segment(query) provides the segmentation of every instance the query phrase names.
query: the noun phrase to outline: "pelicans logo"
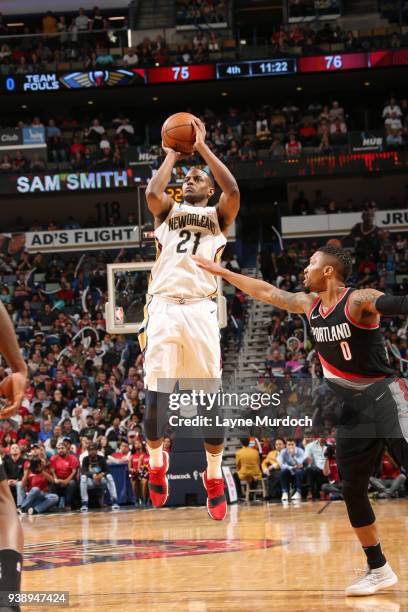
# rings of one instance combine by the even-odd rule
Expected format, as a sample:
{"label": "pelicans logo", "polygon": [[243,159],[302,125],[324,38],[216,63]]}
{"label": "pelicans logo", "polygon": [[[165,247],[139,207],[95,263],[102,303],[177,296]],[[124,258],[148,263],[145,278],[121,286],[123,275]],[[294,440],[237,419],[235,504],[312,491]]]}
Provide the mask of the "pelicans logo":
{"label": "pelicans logo", "polygon": [[132,539],[110,540],[79,539],[75,540],[52,541],[41,544],[26,545],[24,552],[24,571],[53,569],[59,567],[83,566],[87,564],[133,560],[139,560],[209,554],[229,553],[249,550],[269,548],[284,545],[285,541],[264,539],[258,540],[240,540],[221,539],[195,540],[190,539],[170,540],[140,540]]}
{"label": "pelicans logo", "polygon": [[86,72],[75,72],[64,75],[59,78],[62,84],[71,89],[97,88],[119,86],[125,86],[137,83],[145,83],[144,71],[136,69],[132,71],[122,69],[114,70],[97,70]]}

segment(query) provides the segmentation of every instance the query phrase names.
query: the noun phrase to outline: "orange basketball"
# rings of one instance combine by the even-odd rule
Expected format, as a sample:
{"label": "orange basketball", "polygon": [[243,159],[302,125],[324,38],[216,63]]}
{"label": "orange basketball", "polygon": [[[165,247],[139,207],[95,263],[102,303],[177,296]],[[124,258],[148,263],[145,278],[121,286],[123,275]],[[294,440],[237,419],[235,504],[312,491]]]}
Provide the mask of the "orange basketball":
{"label": "orange basketball", "polygon": [[171,148],[176,151],[181,153],[190,154],[193,152],[193,145],[195,141],[195,131],[192,125],[192,122],[195,117],[191,113],[181,112],[171,115],[163,124],[161,133],[164,146]]}

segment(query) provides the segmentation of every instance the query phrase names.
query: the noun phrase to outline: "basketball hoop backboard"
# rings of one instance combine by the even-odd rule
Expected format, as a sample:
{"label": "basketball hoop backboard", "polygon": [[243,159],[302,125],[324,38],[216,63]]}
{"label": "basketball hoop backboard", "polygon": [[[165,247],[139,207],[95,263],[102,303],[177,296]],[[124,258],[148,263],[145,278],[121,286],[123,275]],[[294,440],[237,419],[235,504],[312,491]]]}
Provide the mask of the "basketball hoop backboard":
{"label": "basketball hoop backboard", "polygon": [[[133,334],[137,333],[144,317],[143,311],[146,301],[146,297],[150,273],[155,261],[143,262],[108,264],[107,268],[108,300],[105,310],[107,332],[113,334]],[[221,329],[227,325],[227,317],[226,300],[222,293],[222,279],[217,276],[218,294],[217,300],[219,325]]]}

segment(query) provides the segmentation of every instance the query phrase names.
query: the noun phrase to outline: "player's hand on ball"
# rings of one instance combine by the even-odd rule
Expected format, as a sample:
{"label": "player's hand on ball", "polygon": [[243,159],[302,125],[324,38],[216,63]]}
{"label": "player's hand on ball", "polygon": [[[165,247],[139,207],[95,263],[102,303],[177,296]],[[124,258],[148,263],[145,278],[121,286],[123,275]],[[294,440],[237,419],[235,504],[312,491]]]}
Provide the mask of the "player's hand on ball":
{"label": "player's hand on ball", "polygon": [[214,262],[197,255],[191,255],[197,266],[215,275],[222,276],[225,271],[223,267],[218,264]]}
{"label": "player's hand on ball", "polygon": [[175,151],[175,150],[169,147],[166,147],[162,140],[162,148],[166,155],[171,154],[175,155],[175,160],[178,161],[183,160],[181,159],[186,159],[191,156],[187,154]]}
{"label": "player's hand on ball", "polygon": [[162,142],[162,148],[166,155],[170,154],[174,154],[174,155],[177,160],[180,159],[181,155],[181,153],[177,152],[173,149],[165,146],[163,140]]}
{"label": "player's hand on ball", "polygon": [[195,151],[201,145],[205,143],[206,131],[204,123],[198,118],[194,118],[192,124],[195,131],[196,141],[195,139],[194,147]]}
{"label": "player's hand on ball", "polygon": [[25,394],[27,377],[20,373],[13,373],[4,379],[0,384],[0,397],[6,398],[6,404],[4,408],[0,409],[0,419],[6,419],[16,413],[20,407]]}

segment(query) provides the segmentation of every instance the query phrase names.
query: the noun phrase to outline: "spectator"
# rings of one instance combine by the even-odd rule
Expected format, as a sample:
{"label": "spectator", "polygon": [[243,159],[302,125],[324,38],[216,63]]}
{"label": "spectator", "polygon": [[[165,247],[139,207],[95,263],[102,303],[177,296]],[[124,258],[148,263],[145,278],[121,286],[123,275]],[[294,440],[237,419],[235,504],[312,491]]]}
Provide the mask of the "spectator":
{"label": "spectator", "polygon": [[4,457],[3,462],[9,486],[18,508],[20,507],[24,496],[24,490],[22,486],[22,481],[24,473],[24,466],[25,460],[18,444],[11,444],[9,454]]}
{"label": "spectator", "polygon": [[67,26],[65,18],[65,16],[61,15],[63,16],[59,16],[57,24],[57,31],[59,34],[59,41],[61,45],[63,47],[68,40],[67,30]]}
{"label": "spectator", "polygon": [[309,490],[311,493],[314,500],[320,499],[320,490],[323,483],[327,482],[326,476],[324,474],[323,470],[326,463],[326,458],[325,454],[326,446],[326,438],[321,437],[306,445],[305,450],[305,461],[307,466],[305,470],[306,479]]}
{"label": "spectator", "polygon": [[402,492],[406,479],[406,475],[402,473],[398,466],[390,455],[388,451],[384,451],[381,461],[380,473],[379,478],[375,477],[370,477],[370,483],[375,491],[377,492],[377,497],[384,499],[392,497],[398,497],[400,492]]}
{"label": "spectator", "polygon": [[331,124],[330,129],[330,138],[333,144],[340,144],[346,142],[347,127],[344,121],[343,121],[338,118]]}
{"label": "spectator", "polygon": [[235,460],[236,458],[236,474],[234,474],[236,484],[239,495],[242,499],[241,481],[245,481],[248,485],[254,481],[260,480],[262,477],[262,473],[260,467],[260,457],[258,451],[254,448],[249,448],[250,441],[248,437],[240,440],[242,447],[236,453]]}
{"label": "spectator", "polygon": [[67,452],[67,446],[64,442],[60,442],[57,447],[57,454],[52,456],[50,462],[51,474],[53,478],[52,483],[52,492],[57,494],[58,498],[65,497],[65,509],[71,510],[74,496],[76,492],[76,483],[75,478],[79,464],[78,459],[72,454]]}
{"label": "spectator", "polygon": [[341,122],[344,121],[344,110],[340,105],[338,101],[333,101],[332,106],[329,112],[329,121],[332,123],[336,121],[337,119],[341,121]]}
{"label": "spectator", "polygon": [[58,495],[49,492],[49,483],[53,481],[52,477],[45,467],[42,461],[36,458],[31,460],[28,467],[25,469],[22,484],[27,493],[22,501],[20,508],[20,512],[27,512],[30,514],[37,514],[46,512],[58,504]]}
{"label": "spectator", "polygon": [[80,493],[81,491],[81,512],[88,512],[88,494],[89,490],[96,490],[100,501],[100,505],[103,506],[103,497],[107,489],[109,489],[112,503],[112,509],[115,510],[119,509],[116,493],[116,488],[111,486],[112,481],[107,480],[108,467],[105,457],[98,453],[98,445],[91,443],[88,451],[88,455],[83,458],[81,470]]}
{"label": "spectator", "polygon": [[99,49],[99,51],[96,56],[96,65],[99,67],[109,67],[113,65],[114,63],[114,59],[108,49]]}
{"label": "spectator", "polygon": [[39,154],[38,153],[34,153],[32,158],[30,162],[30,170],[33,172],[40,172],[45,170],[45,163],[43,159],[41,159]]}
{"label": "spectator", "polygon": [[142,505],[146,497],[145,493],[142,489],[142,478],[141,463],[144,453],[142,444],[140,440],[134,439],[133,446],[128,462],[129,477],[131,482],[132,491],[136,505]]}
{"label": "spectator", "polygon": [[298,196],[293,202],[292,214],[296,215],[305,215],[310,214],[310,202],[305,196],[304,192],[300,191]]}
{"label": "spectator", "polygon": [[[294,438],[288,438],[286,442],[286,447],[279,453],[278,460],[281,469],[280,480],[282,491],[282,502],[288,502],[290,498],[294,501],[298,501],[302,499],[301,490],[304,479],[304,474],[303,463],[305,459],[305,454],[303,448],[297,447]],[[291,497],[290,490],[291,485],[295,488],[295,492]]]}
{"label": "spectator", "polygon": [[28,163],[26,159],[27,158],[24,158],[21,151],[17,149],[16,154],[16,156],[13,162],[13,170],[16,172],[23,172],[27,171],[28,167]]}
{"label": "spectator", "polygon": [[73,429],[73,425],[71,420],[68,416],[62,420],[61,424],[62,430],[62,434],[63,438],[70,440],[71,444],[75,445],[79,444],[79,436],[78,432]]}
{"label": "spectator", "polygon": [[44,17],[42,19],[42,30],[45,35],[54,34],[57,32],[57,21],[55,17],[51,11],[48,11]]}
{"label": "spectator", "polygon": [[95,118],[92,122],[91,126],[89,128],[89,135],[91,139],[95,142],[99,142],[101,140],[105,133],[105,128],[102,126],[97,118]]}
{"label": "spectator", "polygon": [[138,56],[135,50],[136,49],[130,48],[124,56],[123,59],[124,65],[130,67],[135,66],[138,64],[139,60]]}
{"label": "spectator", "polygon": [[274,376],[280,377],[284,375],[285,365],[285,361],[282,357],[282,353],[277,349],[272,351],[272,355],[268,355],[265,362],[265,366],[268,372],[269,372]]}
{"label": "spectator", "polygon": [[385,125],[387,126],[387,119],[393,118],[397,119],[401,119],[402,115],[402,112],[400,107],[396,102],[395,98],[391,97],[389,102],[384,108],[382,114],[382,116],[385,121]]}
{"label": "spectator", "polygon": [[219,40],[216,34],[212,29],[209,34],[208,45],[208,50],[211,54],[218,53],[220,50]]}
{"label": "spectator", "polygon": [[280,465],[278,459],[280,452],[285,448],[286,444],[285,440],[282,438],[276,438],[274,444],[274,449],[270,451],[262,462],[262,471],[268,480],[268,498],[269,500],[281,498],[282,492],[280,484]]}
{"label": "spectator", "polygon": [[275,136],[269,150],[271,159],[275,161],[278,161],[283,159],[285,155],[285,148],[283,145],[279,136]]}
{"label": "spectator", "polygon": [[130,455],[129,445],[126,441],[122,441],[120,444],[119,450],[114,452],[108,457],[107,462],[109,464],[119,464],[128,463]]}
{"label": "spectator", "polygon": [[0,171],[5,173],[10,172],[13,168],[13,163],[11,158],[9,154],[8,156],[6,153],[2,155],[0,163]]}
{"label": "spectator", "polygon": [[328,483],[322,483],[322,492],[326,495],[328,495],[331,500],[343,500],[342,489],[342,483],[340,479],[338,467],[335,455],[335,446],[327,444],[325,453],[326,459],[323,471],[324,476],[328,478]]}
{"label": "spectator", "polygon": [[77,31],[82,32],[86,31],[89,29],[90,21],[88,17],[87,17],[83,8],[80,8],[79,11],[78,15],[74,18],[74,27],[75,27]]}
{"label": "spectator", "polygon": [[286,144],[285,146],[285,150],[287,158],[296,158],[300,157],[302,151],[302,147],[301,142],[297,140],[294,134],[290,135],[289,140]]}

